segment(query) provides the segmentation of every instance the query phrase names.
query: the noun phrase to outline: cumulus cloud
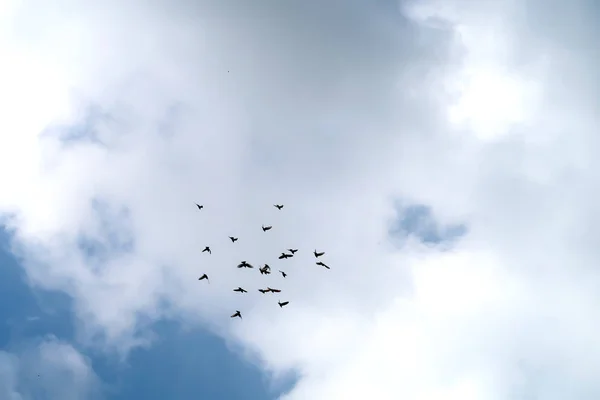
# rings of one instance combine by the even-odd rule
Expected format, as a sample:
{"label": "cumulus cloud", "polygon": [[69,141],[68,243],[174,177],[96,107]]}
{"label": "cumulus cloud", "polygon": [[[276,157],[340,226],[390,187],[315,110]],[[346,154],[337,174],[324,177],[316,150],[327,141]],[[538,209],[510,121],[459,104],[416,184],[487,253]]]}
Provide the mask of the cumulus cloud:
{"label": "cumulus cloud", "polygon": [[11,352],[4,351],[0,352],[0,392],[3,399],[18,400],[24,400],[40,398],[65,399],[101,399],[101,388],[100,383],[88,359],[81,354],[71,345],[60,341],[53,337],[49,337],[35,343],[28,342]]}
{"label": "cumulus cloud", "polygon": [[[376,393],[380,398],[469,399],[524,398],[528,393],[547,398],[595,398],[599,390],[592,377],[600,362],[597,346],[596,233],[595,108],[592,86],[598,72],[587,68],[595,53],[583,51],[594,23],[583,1],[566,10],[535,1],[519,2],[410,1],[391,8],[389,2],[307,1],[300,3],[263,0],[251,3],[232,1],[94,3],[65,1],[16,3],[3,9],[2,67],[0,103],[7,116],[0,123],[0,183],[4,191],[0,204],[32,284],[66,291],[74,298],[83,341],[123,351],[149,342],[148,321],[169,316],[214,329],[274,373],[296,368],[302,377],[287,399],[345,398]],[[398,216],[397,203],[427,205],[439,227],[464,226],[463,236],[450,246],[432,246],[410,236],[397,249],[387,236]],[[251,293],[243,298],[230,291],[240,285],[254,290],[266,283],[280,287],[291,306],[281,311],[273,298]],[[290,276],[285,281],[232,268],[241,260],[285,267]],[[314,248],[326,250],[331,272],[317,268],[310,253]],[[301,248],[296,258],[278,263],[277,254],[290,246]],[[567,38],[554,22],[579,25]],[[227,318],[237,308],[245,314],[240,324]],[[196,280],[205,271],[212,277],[210,286]],[[270,233],[259,231],[262,223],[275,226]],[[208,244],[214,250],[211,256],[199,252]],[[281,213],[272,207],[275,202],[287,205]],[[206,205],[202,213],[194,209],[195,201]],[[241,237],[233,246],[226,236]]]}

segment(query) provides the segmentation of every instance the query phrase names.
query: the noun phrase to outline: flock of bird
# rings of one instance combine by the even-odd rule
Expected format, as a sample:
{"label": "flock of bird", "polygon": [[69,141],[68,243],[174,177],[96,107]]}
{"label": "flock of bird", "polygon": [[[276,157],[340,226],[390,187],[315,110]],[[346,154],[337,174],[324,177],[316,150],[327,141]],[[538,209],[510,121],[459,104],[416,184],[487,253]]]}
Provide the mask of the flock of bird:
{"label": "flock of bird", "polygon": [[[298,250],[290,248],[286,250],[290,253],[282,252],[278,259],[282,260],[293,257]],[[267,275],[271,274],[271,268],[267,263],[263,266],[258,268],[261,275]],[[258,289],[258,291],[264,294],[269,293],[281,293],[281,290],[268,287],[264,289]],[[243,260],[236,267],[240,269],[243,268],[254,269],[254,266]],[[200,281],[205,280],[210,284],[210,279],[206,273],[205,273],[197,279]],[[242,319],[241,311],[237,310],[229,317],[234,318],[238,317]],[[316,259],[317,259],[325,254],[325,252],[319,252],[315,249],[313,253]],[[238,287],[232,290],[239,293],[248,293],[243,287]],[[279,308],[282,308],[290,303],[288,301],[278,301]],[[317,261],[316,264],[330,270],[330,267],[321,261]],[[211,247],[207,246],[201,251],[212,255]],[[272,229],[272,226],[261,225],[264,233]],[[228,236],[232,243],[238,242],[238,238],[233,236]],[[276,204],[273,206],[279,210],[284,209],[284,205]],[[286,271],[278,270],[281,274],[283,278],[287,277]],[[205,207],[202,205],[196,204],[198,210],[202,211]]]}

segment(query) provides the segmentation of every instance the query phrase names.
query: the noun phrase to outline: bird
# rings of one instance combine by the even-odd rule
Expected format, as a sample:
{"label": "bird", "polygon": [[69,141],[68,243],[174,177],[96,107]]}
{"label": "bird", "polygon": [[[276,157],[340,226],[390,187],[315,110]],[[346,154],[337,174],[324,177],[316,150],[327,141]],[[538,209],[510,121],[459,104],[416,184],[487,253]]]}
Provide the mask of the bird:
{"label": "bird", "polygon": [[231,318],[240,317],[238,318],[242,319],[241,312],[239,310],[235,310],[237,311],[232,315],[231,314]]}
{"label": "bird", "polygon": [[240,287],[237,287],[239,288],[233,290],[233,291],[243,293],[247,293],[247,291]]}
{"label": "bird", "polygon": [[267,289],[258,289],[258,291],[264,294],[269,292],[269,290]]}
{"label": "bird", "polygon": [[285,306],[289,304],[289,301],[285,301],[285,302],[278,301],[278,303],[281,309],[284,305]]}
{"label": "bird", "polygon": [[229,236],[229,237],[232,242],[233,243],[237,241],[238,239],[238,238],[231,236]]}
{"label": "bird", "polygon": [[291,254],[292,252],[292,255],[296,253],[298,250],[299,249],[287,249]]}
{"label": "bird", "polygon": [[272,273],[270,272],[270,268],[266,263],[265,266],[263,268],[259,268],[260,273],[263,274],[268,274]]}
{"label": "bird", "polygon": [[202,205],[200,205],[196,203],[197,208],[200,210],[201,210],[205,207]]}
{"label": "bird", "polygon": [[273,226],[264,226],[263,224],[262,229],[264,232],[265,232],[273,228],[271,227]]}
{"label": "bird", "polygon": [[239,264],[238,264],[237,268],[254,268],[253,266],[245,261],[243,261]]}
{"label": "bird", "polygon": [[270,292],[275,293],[279,293],[282,291],[278,289],[273,289],[269,287],[267,287],[267,290]]}
{"label": "bird", "polygon": [[285,205],[281,205],[275,204],[274,207],[275,207],[279,210],[281,210],[284,206]]}
{"label": "bird", "polygon": [[209,254],[213,254],[211,252],[211,250],[209,246],[206,246],[202,252],[209,252]]}
{"label": "bird", "polygon": [[315,250],[314,249],[314,254],[316,258],[317,258],[325,254],[325,252],[318,252]]}
{"label": "bird", "polygon": [[284,278],[288,275],[283,271],[279,270],[279,271],[282,275]]}
{"label": "bird", "polygon": [[317,262],[316,265],[319,265],[324,267],[328,269],[329,269],[331,268],[322,262]]}
{"label": "bird", "polygon": [[293,257],[293,255],[284,253],[282,252],[280,256],[277,258],[282,259],[286,259],[292,257]]}
{"label": "bird", "polygon": [[198,280],[202,280],[206,279],[209,283],[210,282],[207,274],[203,274]]}

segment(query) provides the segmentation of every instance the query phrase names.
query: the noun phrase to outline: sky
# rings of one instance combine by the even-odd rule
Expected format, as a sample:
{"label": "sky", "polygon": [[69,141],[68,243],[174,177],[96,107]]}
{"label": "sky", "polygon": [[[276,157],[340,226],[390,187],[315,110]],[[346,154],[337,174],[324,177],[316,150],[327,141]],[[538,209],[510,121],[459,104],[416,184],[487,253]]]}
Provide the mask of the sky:
{"label": "sky", "polygon": [[[83,399],[168,398],[326,400],[365,398],[425,400],[599,399],[600,341],[598,246],[598,118],[598,7],[590,1],[527,0],[283,1],[265,0],[75,1],[5,0],[0,3],[0,60],[0,127],[1,314],[0,397],[8,399]],[[242,260],[286,270],[288,278],[234,268]],[[329,271],[316,265],[312,250],[324,251]],[[291,260],[276,259],[289,246],[300,250]],[[257,287],[280,287],[282,293],[261,296]],[[245,295],[231,291],[237,285],[250,289]],[[242,311],[243,320],[228,317],[236,310]],[[196,280],[207,272],[211,283]]]}

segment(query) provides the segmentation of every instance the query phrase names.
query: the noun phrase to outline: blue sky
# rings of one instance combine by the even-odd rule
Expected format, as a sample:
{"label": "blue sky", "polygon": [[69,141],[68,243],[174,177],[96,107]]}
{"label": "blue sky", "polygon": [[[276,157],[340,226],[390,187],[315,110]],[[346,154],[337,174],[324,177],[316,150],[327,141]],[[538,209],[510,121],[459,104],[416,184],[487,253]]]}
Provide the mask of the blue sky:
{"label": "blue sky", "polygon": [[160,321],[151,328],[157,336],[155,343],[148,348],[133,350],[125,363],[121,363],[115,358],[102,352],[79,346],[76,340],[76,323],[70,299],[64,294],[31,289],[26,283],[24,272],[8,248],[10,237],[3,229],[0,234],[0,350],[10,351],[49,335],[72,344],[91,359],[94,370],[104,383],[104,394],[107,399],[118,400],[138,398],[153,400],[172,398],[182,399],[195,398],[200,393],[208,399],[242,399],[259,400],[274,399],[290,388],[294,381],[292,375],[279,382],[273,382],[257,367],[230,350],[224,341],[218,337],[199,329],[183,331],[176,321]]}

